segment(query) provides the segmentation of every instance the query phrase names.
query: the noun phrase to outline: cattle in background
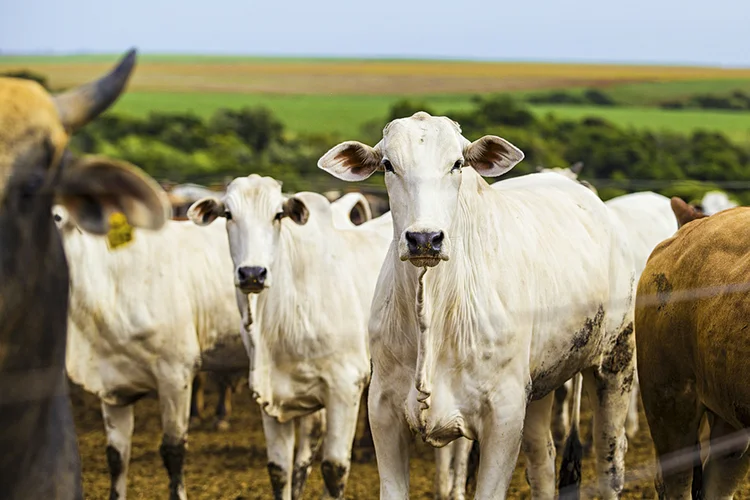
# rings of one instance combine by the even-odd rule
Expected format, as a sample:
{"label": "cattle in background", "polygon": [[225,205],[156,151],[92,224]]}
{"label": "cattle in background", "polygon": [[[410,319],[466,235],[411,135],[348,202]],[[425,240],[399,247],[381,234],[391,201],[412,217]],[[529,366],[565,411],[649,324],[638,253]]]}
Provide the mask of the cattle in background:
{"label": "cattle in background", "polygon": [[[351,140],[334,147],[319,160],[318,166],[343,180],[356,181],[384,169],[394,228],[394,238],[379,277],[369,326],[373,371],[368,405],[380,477],[381,498],[408,498],[410,431],[418,432],[426,442],[439,447],[463,437],[480,441],[480,458],[476,498],[505,498],[522,440],[532,497],[555,497],[554,448],[549,427],[553,390],[580,371],[594,407],[594,434],[602,497],[615,499],[623,488],[626,441],[624,425],[633,373],[632,305],[634,269],[621,226],[594,193],[555,174],[533,174],[489,185],[481,176],[503,175],[524,157],[522,152],[500,137],[486,136],[472,143],[462,136],[457,122],[422,112],[392,122],[385,127],[382,140],[375,148]],[[563,469],[574,465],[572,453],[563,460]]]}
{"label": "cattle in background", "polygon": [[129,164],[102,157],[74,158],[66,148],[71,134],[108,108],[122,92],[135,64],[135,51],[130,51],[113,71],[99,80],[52,97],[36,82],[0,77],[0,164],[2,195],[0,210],[0,284],[0,422],[0,482],[3,498],[82,499],[80,462],[65,373],[66,324],[69,278],[64,250],[50,214],[54,201],[64,204],[83,230],[97,234],[107,233],[108,215],[116,211],[123,212],[133,226],[156,230],[161,228],[169,216],[165,195],[153,180]]}
{"label": "cattle in background", "polygon": [[[229,373],[225,371],[219,372],[210,372],[202,371],[197,373],[192,383],[190,410],[190,427],[198,426],[203,418],[205,395],[205,388],[209,375],[215,384],[218,392],[218,398],[214,413],[214,420],[213,429],[221,431],[229,430],[229,418],[232,408],[232,394],[240,390],[243,372]],[[194,202],[204,197],[217,194],[214,190],[195,184],[188,184],[174,185],[170,183],[165,183],[161,185],[167,191],[167,195],[172,208],[172,220],[187,221],[186,212]]]}
{"label": "cattle in background", "polygon": [[[678,228],[669,198],[653,192],[648,191],[633,193],[613,198],[604,202],[623,225],[631,251],[636,273],[635,280],[639,279],[649,256],[657,244],[673,235]],[[569,426],[568,406],[571,397],[572,381],[557,389],[553,409],[553,434],[557,446],[561,446]],[[626,433],[629,438],[633,439],[639,428],[638,405],[638,375],[636,370],[626,424]],[[596,191],[590,184],[578,180],[583,164],[579,162],[568,169],[546,169],[563,175]]]}
{"label": "cattle in background", "polygon": [[71,281],[68,348],[66,366],[72,380],[101,399],[108,444],[106,454],[111,476],[111,498],[125,499],[133,428],[133,403],[147,394],[157,392],[161,410],[163,438],[159,451],[170,480],[170,499],[186,499],[183,474],[188,427],[192,380],[199,369],[230,373],[248,369],[248,359],[240,335],[240,316],[237,311],[233,281],[222,269],[231,272],[232,267],[226,233],[222,222],[208,229],[201,229],[189,222],[170,221],[158,232],[135,232],[133,240],[120,247],[111,248],[107,239],[82,233],[61,207],[55,207],[55,218],[58,222],[70,267]]}
{"label": "cattle in background", "polygon": [[706,215],[709,216],[717,213],[721,211],[736,207],[738,206],[737,203],[729,199],[727,193],[720,191],[708,191],[704,196],[701,201],[699,209]]}
{"label": "cattle in background", "polygon": [[[342,499],[348,475],[361,395],[371,376],[366,327],[378,270],[390,241],[390,217],[386,216],[346,229],[336,226],[331,205],[322,195],[307,192],[284,197],[279,182],[269,177],[251,175],[233,180],[222,199],[208,198],[193,204],[188,215],[199,226],[226,222],[234,273],[225,271],[225,276],[234,282],[243,300],[239,301],[251,363],[250,386],[261,408],[268,455],[268,468],[275,499],[300,498],[322,431],[323,410],[328,430],[324,438],[321,468],[328,497]],[[295,455],[295,425],[299,428],[298,450]],[[312,452],[300,452],[308,443]]]}
{"label": "cattle in background", "polygon": [[561,168],[557,167],[549,168],[538,166],[536,170],[539,173],[557,173],[571,180],[575,181],[588,188],[593,192],[598,195],[598,191],[592,184],[585,180],[579,180],[578,178],[584,166],[583,162],[579,161],[566,168]]}
{"label": "cattle in background", "polygon": [[[750,424],[750,392],[742,376],[750,352],[747,330],[750,315],[748,305],[748,263],[750,259],[750,209],[742,207],[728,209],[707,217],[677,198],[671,203],[682,226],[674,236],[658,245],[650,257],[639,283],[636,304],[636,332],[638,369],[641,376],[642,399],[657,457],[656,490],[662,498],[731,498],[750,467],[748,428]],[[706,459],[702,463],[698,449],[707,420],[711,440]],[[701,455],[705,454],[705,447],[701,445]]]}

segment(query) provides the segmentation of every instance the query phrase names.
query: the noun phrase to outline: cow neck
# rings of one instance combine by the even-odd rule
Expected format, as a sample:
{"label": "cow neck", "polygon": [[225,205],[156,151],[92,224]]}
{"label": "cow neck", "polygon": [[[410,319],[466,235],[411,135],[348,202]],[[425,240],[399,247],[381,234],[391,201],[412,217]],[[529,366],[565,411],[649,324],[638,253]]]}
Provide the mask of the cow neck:
{"label": "cow neck", "polygon": [[105,237],[88,234],[76,227],[64,230],[63,241],[70,271],[70,311],[71,315],[87,310],[109,295],[104,285],[109,281],[110,272],[106,263],[109,258],[107,245]]}

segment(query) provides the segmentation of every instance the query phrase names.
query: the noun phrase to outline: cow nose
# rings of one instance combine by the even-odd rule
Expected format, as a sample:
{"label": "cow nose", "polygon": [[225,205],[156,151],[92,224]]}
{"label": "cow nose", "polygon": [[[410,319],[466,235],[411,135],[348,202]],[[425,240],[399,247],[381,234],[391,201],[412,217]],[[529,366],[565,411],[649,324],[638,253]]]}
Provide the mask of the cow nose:
{"label": "cow nose", "polygon": [[237,273],[240,288],[245,291],[252,292],[257,292],[263,290],[267,274],[267,269],[263,267],[253,266],[245,266],[238,268]]}
{"label": "cow nose", "polygon": [[433,232],[413,232],[407,231],[405,235],[409,250],[411,254],[419,255],[430,254],[437,255],[441,250],[442,244],[444,237],[443,231]]}

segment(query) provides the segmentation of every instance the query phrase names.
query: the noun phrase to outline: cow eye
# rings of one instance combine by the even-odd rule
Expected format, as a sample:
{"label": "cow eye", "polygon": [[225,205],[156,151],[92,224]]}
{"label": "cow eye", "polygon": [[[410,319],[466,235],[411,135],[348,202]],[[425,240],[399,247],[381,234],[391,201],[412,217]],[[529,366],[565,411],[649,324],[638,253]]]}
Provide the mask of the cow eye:
{"label": "cow eye", "polygon": [[458,171],[460,171],[464,163],[462,159],[458,159],[454,164],[451,170],[451,172]]}
{"label": "cow eye", "polygon": [[387,159],[383,159],[382,162],[383,167],[386,172],[394,172],[393,166],[392,166],[391,162]]}
{"label": "cow eye", "polygon": [[232,220],[232,213],[228,210],[224,212],[224,217],[228,220]]}
{"label": "cow eye", "polygon": [[281,212],[276,213],[274,217],[274,221],[279,221],[284,217],[284,213],[283,211]]}
{"label": "cow eye", "polygon": [[55,222],[59,222],[63,219],[62,218],[59,214],[55,214],[54,217]]}

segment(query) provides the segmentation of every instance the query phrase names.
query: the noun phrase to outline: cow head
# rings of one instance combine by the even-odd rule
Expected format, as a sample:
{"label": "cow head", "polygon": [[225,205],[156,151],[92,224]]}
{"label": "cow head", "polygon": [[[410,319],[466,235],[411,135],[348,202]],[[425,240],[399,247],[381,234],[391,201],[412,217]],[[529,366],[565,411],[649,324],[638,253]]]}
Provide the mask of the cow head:
{"label": "cow head", "polygon": [[674,213],[678,223],[678,228],[694,220],[706,217],[707,216],[700,207],[696,207],[687,203],[679,197],[672,197],[670,201],[671,207]]}
{"label": "cow head", "polygon": [[55,201],[66,207],[69,214],[84,230],[99,234],[107,233],[109,216],[113,212],[123,212],[134,226],[156,229],[161,227],[170,215],[163,192],[155,181],[131,165],[102,157],[75,158],[67,149],[70,135],[109,107],[120,95],[134,67],[136,53],[131,50],[113,71],[99,80],[53,97],[34,81],[0,77],[0,195],[2,199],[0,218],[3,226],[15,234],[16,244],[22,245],[26,235],[40,230],[40,224],[50,224],[49,213]]}
{"label": "cow head", "polygon": [[442,260],[449,260],[451,252],[451,229],[458,207],[462,169],[471,167],[483,176],[496,177],[506,172],[523,159],[523,153],[507,141],[497,136],[485,136],[472,143],[462,136],[459,124],[446,117],[434,117],[424,112],[419,112],[410,117],[394,120],[385,127],[382,139],[374,148],[358,142],[350,141],[339,144],[326,153],[318,162],[318,166],[341,179],[350,181],[363,180],[379,170],[384,171],[398,246],[400,259],[419,267],[435,266]]}
{"label": "cow head", "polygon": [[296,224],[303,225],[307,222],[309,212],[304,202],[299,197],[285,197],[281,191],[281,183],[270,177],[263,177],[253,174],[247,177],[237,178],[230,183],[223,198],[205,198],[194,203],[188,211],[188,216],[196,225],[208,225],[219,217],[225,217],[231,255],[235,268],[235,286],[244,293],[258,293],[271,286],[272,278],[270,270],[277,252],[282,224],[288,219]]}

